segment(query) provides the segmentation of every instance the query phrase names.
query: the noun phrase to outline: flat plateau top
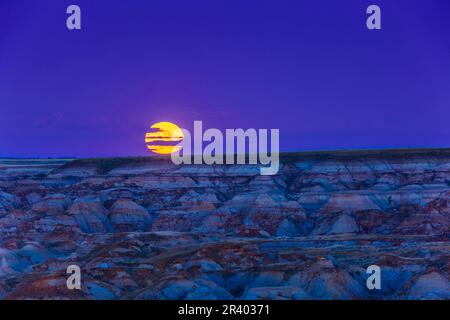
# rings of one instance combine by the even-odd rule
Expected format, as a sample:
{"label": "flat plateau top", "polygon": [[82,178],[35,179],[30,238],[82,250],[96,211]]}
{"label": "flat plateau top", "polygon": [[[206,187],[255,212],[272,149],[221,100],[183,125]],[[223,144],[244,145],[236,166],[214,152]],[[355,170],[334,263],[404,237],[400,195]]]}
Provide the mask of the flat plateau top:
{"label": "flat plateau top", "polygon": [[[352,161],[353,160],[386,159],[422,158],[425,157],[450,158],[450,148],[432,148],[428,149],[424,148],[422,149],[386,149],[364,150],[341,150],[319,151],[291,152],[284,152],[280,154],[280,161],[283,163],[289,163],[308,160],[323,160],[327,159]],[[170,156],[135,156],[131,157],[115,157],[93,158],[29,158],[0,158],[0,168],[31,167],[58,167],[87,166],[91,165],[105,167],[109,169],[123,165],[136,165],[155,162],[166,161],[170,161]]]}

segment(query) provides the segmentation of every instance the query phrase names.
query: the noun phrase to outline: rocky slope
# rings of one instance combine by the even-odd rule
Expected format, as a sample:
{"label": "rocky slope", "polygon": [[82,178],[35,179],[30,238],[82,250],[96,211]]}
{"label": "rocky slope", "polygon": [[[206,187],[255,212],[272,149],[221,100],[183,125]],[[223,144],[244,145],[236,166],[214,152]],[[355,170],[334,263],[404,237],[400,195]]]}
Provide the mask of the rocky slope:
{"label": "rocky slope", "polygon": [[[0,299],[343,299],[450,299],[450,149],[424,150],[301,153],[282,155],[281,168],[277,176],[260,176],[257,166],[175,166],[168,159],[132,158],[111,159],[0,161]],[[66,267],[74,263],[82,269],[82,290],[68,290],[66,286]],[[382,290],[368,290],[366,268],[373,264],[380,266],[382,273]]]}

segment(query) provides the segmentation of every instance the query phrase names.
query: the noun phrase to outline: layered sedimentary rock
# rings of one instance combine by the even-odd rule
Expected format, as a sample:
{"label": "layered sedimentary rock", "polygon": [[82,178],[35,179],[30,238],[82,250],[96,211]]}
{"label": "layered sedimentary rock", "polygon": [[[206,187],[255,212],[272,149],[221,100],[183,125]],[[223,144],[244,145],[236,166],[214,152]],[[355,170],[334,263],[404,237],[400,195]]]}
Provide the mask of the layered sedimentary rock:
{"label": "layered sedimentary rock", "polygon": [[[96,299],[450,299],[450,293],[450,231],[450,150],[429,150],[299,153],[282,155],[280,171],[276,176],[259,176],[259,167],[247,165],[175,165],[163,158],[90,159],[67,161],[32,160],[28,161],[0,160],[0,299],[33,298]],[[82,290],[68,290],[66,286],[66,267],[75,264],[81,267],[83,277]],[[368,290],[366,268],[374,264],[380,266],[382,273],[381,290]]]}

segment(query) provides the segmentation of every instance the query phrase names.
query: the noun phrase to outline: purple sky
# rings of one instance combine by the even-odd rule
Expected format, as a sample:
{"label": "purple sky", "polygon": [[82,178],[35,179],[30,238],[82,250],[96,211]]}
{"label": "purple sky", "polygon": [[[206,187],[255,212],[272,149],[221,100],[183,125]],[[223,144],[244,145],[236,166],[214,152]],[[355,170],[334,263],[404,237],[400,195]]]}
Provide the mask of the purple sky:
{"label": "purple sky", "polygon": [[[280,128],[282,150],[420,147],[450,147],[450,0],[347,0],[343,1],[223,0],[126,0],[0,0],[0,156],[27,157],[141,155],[149,154],[143,141],[148,127],[157,121],[170,121],[190,129],[194,120],[203,120],[205,128]],[[382,9],[382,31],[368,31],[365,25],[366,7],[377,3]],[[82,31],[66,30],[66,7],[77,3],[82,9]]]}

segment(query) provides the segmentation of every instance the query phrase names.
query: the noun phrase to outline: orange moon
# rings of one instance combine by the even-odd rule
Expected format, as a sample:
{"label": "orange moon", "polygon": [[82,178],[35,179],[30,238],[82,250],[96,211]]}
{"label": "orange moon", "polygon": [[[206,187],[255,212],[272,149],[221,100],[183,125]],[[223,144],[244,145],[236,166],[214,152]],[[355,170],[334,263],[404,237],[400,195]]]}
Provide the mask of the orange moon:
{"label": "orange moon", "polygon": [[[148,149],[157,154],[171,154],[181,149],[181,146],[167,144],[171,142],[178,143],[183,140],[184,136],[181,128],[174,124],[170,122],[159,122],[151,126],[152,132],[147,132],[145,136],[145,142]],[[157,144],[162,142],[165,144]]]}

